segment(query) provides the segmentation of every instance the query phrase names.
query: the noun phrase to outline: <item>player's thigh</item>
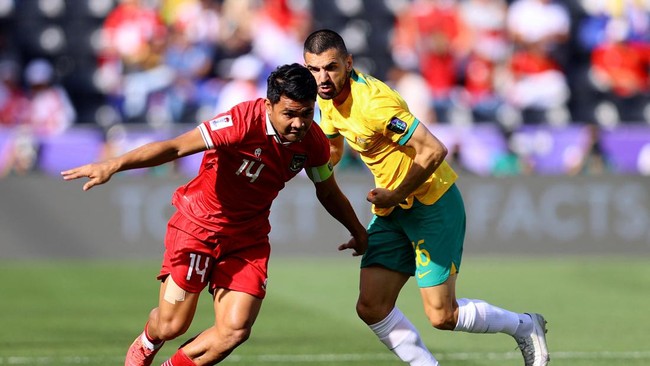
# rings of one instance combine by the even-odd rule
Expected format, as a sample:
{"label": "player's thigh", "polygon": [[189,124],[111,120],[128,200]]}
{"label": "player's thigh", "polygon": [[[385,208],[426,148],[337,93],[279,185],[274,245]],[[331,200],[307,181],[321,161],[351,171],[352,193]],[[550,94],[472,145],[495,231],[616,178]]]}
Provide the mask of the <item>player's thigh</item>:
{"label": "player's thigh", "polygon": [[[401,226],[399,216],[403,214],[398,207],[388,216],[374,216],[368,227],[368,247],[361,260],[361,269],[376,267],[380,267],[409,276],[413,275],[415,270],[414,251],[409,238],[406,234]],[[372,274],[375,271],[367,271]]]}
{"label": "player's thigh", "polygon": [[395,305],[394,304],[402,288],[410,277],[409,275],[391,270],[380,266],[363,267],[360,272],[360,293],[359,297],[361,302]]}
{"label": "player's thigh", "polygon": [[416,268],[415,275],[418,286],[422,288],[441,285],[446,282],[449,277],[459,271],[462,259],[463,245],[465,234],[465,215],[463,203],[458,190],[454,185],[436,202],[432,205],[425,205],[416,201],[411,209],[405,212],[400,219],[401,224],[413,244]]}
{"label": "player's thigh", "polygon": [[435,286],[419,288],[422,299],[424,308],[426,313],[444,311],[446,312],[455,310],[456,306],[456,284],[457,274],[453,274],[448,277],[446,281],[441,284]]}
{"label": "player's thigh", "polygon": [[215,249],[217,260],[211,275],[210,288],[211,293],[220,288],[246,293],[252,296],[263,299],[265,297],[268,277],[268,263],[270,255],[270,246],[267,234],[257,235],[251,229],[249,236],[228,238],[228,243],[223,243]]}
{"label": "player's thigh", "polygon": [[227,331],[235,331],[239,330],[246,331],[251,329],[257,318],[263,301],[263,299],[244,292],[231,290],[223,288],[216,288],[214,292],[214,300],[215,324],[217,329],[224,329]]}
{"label": "player's thigh", "polygon": [[189,327],[194,317],[201,292],[196,293],[188,292],[182,289],[172,278],[172,276],[167,276],[160,288],[158,310],[158,316],[159,326],[164,326],[172,329],[176,332],[185,332]]}
{"label": "player's thigh", "polygon": [[169,221],[165,238],[165,249],[162,266],[158,278],[164,281],[168,276],[173,278],[175,283],[187,293],[199,293],[209,284],[213,267],[217,264],[213,254],[214,243],[210,242],[203,236],[200,228],[177,211]]}

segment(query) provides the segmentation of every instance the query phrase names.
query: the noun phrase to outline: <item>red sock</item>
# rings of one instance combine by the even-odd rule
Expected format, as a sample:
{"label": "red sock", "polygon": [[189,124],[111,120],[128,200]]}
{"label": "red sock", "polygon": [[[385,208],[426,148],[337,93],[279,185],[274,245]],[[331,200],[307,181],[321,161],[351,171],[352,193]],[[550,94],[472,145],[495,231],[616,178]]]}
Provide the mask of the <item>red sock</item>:
{"label": "red sock", "polygon": [[161,366],[196,366],[196,364],[181,350],[183,349],[178,349],[178,350],[171,358],[164,362]]}

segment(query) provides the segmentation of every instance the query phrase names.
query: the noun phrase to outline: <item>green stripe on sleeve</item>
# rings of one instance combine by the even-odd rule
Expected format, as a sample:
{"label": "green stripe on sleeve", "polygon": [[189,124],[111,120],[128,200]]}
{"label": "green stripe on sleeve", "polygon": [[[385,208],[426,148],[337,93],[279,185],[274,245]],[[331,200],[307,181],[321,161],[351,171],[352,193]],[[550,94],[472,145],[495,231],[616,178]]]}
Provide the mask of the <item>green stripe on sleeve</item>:
{"label": "green stripe on sleeve", "polygon": [[420,123],[419,119],[415,119],[406,133],[399,139],[398,144],[403,146],[407,143],[413,134],[415,130]]}
{"label": "green stripe on sleeve", "polygon": [[333,166],[329,161],[328,163],[317,167],[312,167],[305,169],[306,173],[311,180],[316,183],[322,182],[326,180],[333,175]]}
{"label": "green stripe on sleeve", "polygon": [[337,137],[340,136],[340,133],[337,133],[333,134],[326,134],[326,136],[328,139],[332,139]]}

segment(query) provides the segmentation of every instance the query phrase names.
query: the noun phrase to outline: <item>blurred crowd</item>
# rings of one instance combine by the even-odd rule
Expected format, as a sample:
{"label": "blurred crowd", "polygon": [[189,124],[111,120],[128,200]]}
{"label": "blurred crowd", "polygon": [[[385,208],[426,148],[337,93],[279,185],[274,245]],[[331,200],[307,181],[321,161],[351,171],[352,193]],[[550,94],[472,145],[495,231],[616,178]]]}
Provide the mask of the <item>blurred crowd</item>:
{"label": "blurred crowd", "polygon": [[[506,141],[505,156],[495,163],[495,171],[513,171],[513,161],[517,160],[517,174],[534,173],[534,168],[519,164],[520,152],[509,147],[509,139],[520,125],[539,124],[559,127],[577,123],[594,124],[590,129],[612,128],[621,124],[650,124],[650,0],[375,0],[371,1],[269,0],[107,0],[110,5],[95,43],[95,70],[91,80],[104,99],[91,120],[79,120],[77,110],[85,101],[81,98],[71,99],[57,72],[56,61],[46,55],[26,60],[0,56],[0,128],[12,130],[11,138],[0,139],[0,175],[33,171],[39,152],[39,141],[58,135],[79,124],[98,126],[111,155],[134,146],[113,147],[114,136],[123,137],[128,125],[143,124],[154,131],[180,125],[193,125],[231,107],[235,103],[264,95],[266,74],[278,65],[302,61],[302,42],[313,29],[328,26],[342,33],[349,41],[354,56],[356,39],[372,40],[376,32],[385,34],[384,50],[389,66],[381,70],[359,62],[357,67],[386,81],[402,94],[417,117],[432,127],[440,124],[464,126],[485,123],[496,125]],[[360,27],[355,18],[363,19],[364,7],[384,7],[390,15],[390,22],[374,28]],[[348,16],[347,21],[329,25],[323,9]]]}

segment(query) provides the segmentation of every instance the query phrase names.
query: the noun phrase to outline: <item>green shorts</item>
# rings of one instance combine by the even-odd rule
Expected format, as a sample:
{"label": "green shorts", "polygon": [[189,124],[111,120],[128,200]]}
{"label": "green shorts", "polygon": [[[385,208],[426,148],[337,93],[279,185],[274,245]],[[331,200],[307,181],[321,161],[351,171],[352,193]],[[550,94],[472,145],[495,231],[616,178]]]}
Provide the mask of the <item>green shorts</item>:
{"label": "green shorts", "polygon": [[374,216],[368,227],[369,244],[361,262],[361,268],[377,265],[415,277],[419,287],[429,287],[438,285],[446,281],[450,274],[457,273],[460,269],[466,225],[466,219],[463,201],[459,190],[454,183],[438,201],[431,205],[425,205],[416,200],[410,209],[395,208],[388,216]]}

